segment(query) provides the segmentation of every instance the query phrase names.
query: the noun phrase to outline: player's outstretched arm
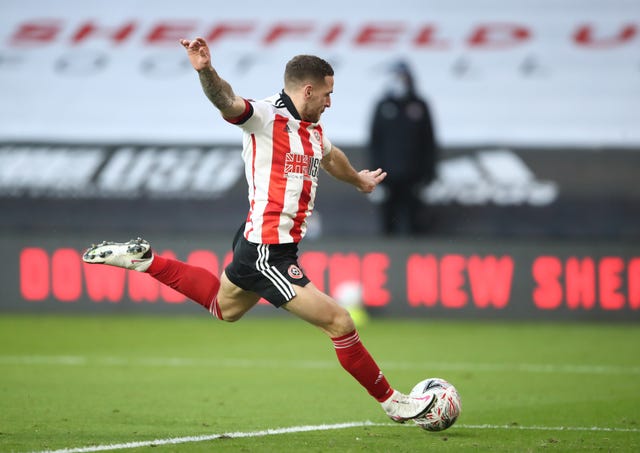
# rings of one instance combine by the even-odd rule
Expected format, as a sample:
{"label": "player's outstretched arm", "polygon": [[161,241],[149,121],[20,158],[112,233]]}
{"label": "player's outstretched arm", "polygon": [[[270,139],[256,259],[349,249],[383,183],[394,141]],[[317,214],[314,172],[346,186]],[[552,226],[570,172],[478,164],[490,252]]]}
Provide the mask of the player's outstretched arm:
{"label": "player's outstretched arm", "polygon": [[230,84],[220,77],[211,64],[211,56],[210,51],[206,42],[203,38],[196,38],[192,40],[183,39],[179,43],[186,49],[188,57],[194,69],[198,72],[201,84],[204,92],[208,98],[221,113],[226,118],[232,118],[240,116],[245,110],[245,103],[243,98],[236,96]]}
{"label": "player's outstretched arm", "polygon": [[360,191],[366,193],[371,193],[380,182],[386,177],[387,173],[379,168],[373,171],[367,170],[356,171],[352,166],[347,157],[342,150],[333,145],[331,152],[324,157],[321,162],[322,168],[335,178],[353,185]]}

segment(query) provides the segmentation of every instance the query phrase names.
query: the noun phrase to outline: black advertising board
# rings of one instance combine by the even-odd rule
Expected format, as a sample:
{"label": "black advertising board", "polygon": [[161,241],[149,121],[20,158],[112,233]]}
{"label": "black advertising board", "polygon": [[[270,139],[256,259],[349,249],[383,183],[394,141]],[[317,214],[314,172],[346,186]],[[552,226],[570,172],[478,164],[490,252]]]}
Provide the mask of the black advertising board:
{"label": "black advertising board", "polygon": [[[85,145],[6,143],[0,146],[0,229],[38,231],[42,233],[96,230],[120,231],[189,232],[231,234],[246,217],[248,207],[246,185],[239,146],[210,145]],[[495,239],[513,238],[609,240],[637,241],[640,237],[640,186],[636,182],[640,161],[640,152],[628,149],[534,149],[487,146],[474,148],[442,150],[438,166],[438,178],[429,186],[416,187],[423,202],[422,223],[425,236]],[[376,236],[379,230],[375,195],[367,196],[321,172],[311,232],[315,236]],[[344,149],[356,168],[367,168],[367,150],[361,147]]]}

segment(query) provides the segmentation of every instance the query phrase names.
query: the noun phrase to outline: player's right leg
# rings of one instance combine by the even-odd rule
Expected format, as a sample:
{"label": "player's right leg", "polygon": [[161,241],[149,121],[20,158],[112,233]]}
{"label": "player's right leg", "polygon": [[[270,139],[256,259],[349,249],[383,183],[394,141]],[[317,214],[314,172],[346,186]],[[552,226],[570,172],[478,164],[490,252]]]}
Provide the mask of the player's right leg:
{"label": "player's right leg", "polygon": [[176,290],[204,307],[214,316],[219,319],[232,322],[239,319],[259,301],[260,296],[253,292],[243,290],[229,280],[224,271],[220,279],[205,269],[176,260],[154,255],[149,243],[143,239],[139,238],[123,243],[106,241],[88,248],[83,255],[83,261],[90,264],[104,264],[147,273],[162,283]]}
{"label": "player's right leg", "polygon": [[148,269],[153,259],[153,254],[151,250],[150,245],[146,240],[139,238],[123,243],[104,241],[97,245],[93,244],[87,249],[83,255],[83,261],[92,264],[103,264],[144,272]]}
{"label": "player's right leg", "polygon": [[88,248],[83,255],[83,261],[90,264],[104,264],[147,273],[162,283],[176,290],[206,308],[216,317],[221,318],[217,303],[217,296],[220,285],[220,280],[206,269],[179,261],[162,257],[154,254],[148,242],[139,238],[123,243],[106,241]]}
{"label": "player's right leg", "polygon": [[220,319],[231,322],[237,321],[247,312],[259,302],[261,296],[254,292],[245,290],[239,287],[229,280],[224,270],[220,278],[221,284],[220,289],[218,293],[217,302],[220,312]]}

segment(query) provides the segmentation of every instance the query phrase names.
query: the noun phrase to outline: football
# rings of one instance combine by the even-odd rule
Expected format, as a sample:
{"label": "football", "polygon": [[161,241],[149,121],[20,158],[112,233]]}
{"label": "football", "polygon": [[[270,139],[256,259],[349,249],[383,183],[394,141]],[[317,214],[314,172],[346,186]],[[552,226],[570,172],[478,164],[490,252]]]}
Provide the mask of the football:
{"label": "football", "polygon": [[411,396],[422,396],[431,392],[436,399],[435,403],[431,410],[421,417],[413,420],[417,425],[423,429],[429,431],[441,431],[446,429],[454,424],[461,412],[461,399],[456,389],[452,384],[441,378],[429,378],[417,383],[410,393]]}

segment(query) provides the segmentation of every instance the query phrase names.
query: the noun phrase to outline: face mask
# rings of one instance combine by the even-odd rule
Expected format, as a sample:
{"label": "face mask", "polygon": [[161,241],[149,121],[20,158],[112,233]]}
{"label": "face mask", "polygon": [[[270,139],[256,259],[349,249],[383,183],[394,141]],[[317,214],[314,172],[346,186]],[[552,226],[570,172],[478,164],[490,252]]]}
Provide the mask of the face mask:
{"label": "face mask", "polygon": [[409,92],[408,84],[404,81],[402,77],[398,76],[394,76],[388,84],[387,88],[387,92],[391,97],[396,98],[402,98],[407,96]]}

